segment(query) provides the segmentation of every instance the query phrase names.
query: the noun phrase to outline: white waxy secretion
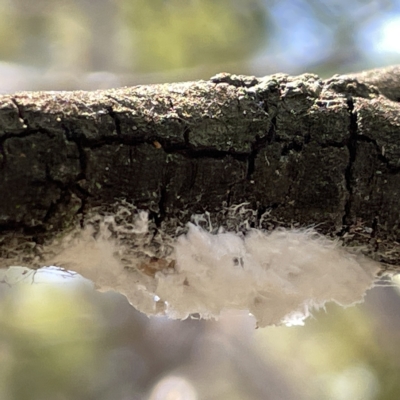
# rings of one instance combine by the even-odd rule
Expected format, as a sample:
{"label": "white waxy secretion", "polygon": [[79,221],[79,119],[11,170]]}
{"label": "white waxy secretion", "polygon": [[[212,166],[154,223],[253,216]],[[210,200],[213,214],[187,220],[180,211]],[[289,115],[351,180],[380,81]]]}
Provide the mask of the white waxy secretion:
{"label": "white waxy secretion", "polygon": [[[114,290],[123,293],[137,309],[149,315],[165,314],[172,318],[183,319],[195,314],[205,318],[217,318],[223,311],[232,309],[247,310],[254,315],[259,326],[282,324],[300,324],[315,309],[321,308],[328,302],[333,301],[345,307],[361,301],[367,289],[373,286],[379,265],[363,256],[349,253],[337,242],[326,238],[311,230],[295,230],[279,229],[269,232],[251,228],[246,234],[226,232],[213,234],[194,224],[189,224],[187,232],[169,240],[168,245],[174,248],[160,268],[147,275],[136,268],[127,268],[123,261],[127,246],[116,238],[114,233],[133,234],[139,238],[147,233],[147,213],[138,212],[135,223],[124,227],[114,227],[112,236],[109,228],[115,221],[113,216],[100,217],[100,232],[94,236],[90,227],[72,235],[73,239],[53,246],[51,257],[46,261],[46,265],[57,265],[76,272],[93,281],[98,290]],[[139,239],[134,245],[150,258],[149,248],[142,247]]]}

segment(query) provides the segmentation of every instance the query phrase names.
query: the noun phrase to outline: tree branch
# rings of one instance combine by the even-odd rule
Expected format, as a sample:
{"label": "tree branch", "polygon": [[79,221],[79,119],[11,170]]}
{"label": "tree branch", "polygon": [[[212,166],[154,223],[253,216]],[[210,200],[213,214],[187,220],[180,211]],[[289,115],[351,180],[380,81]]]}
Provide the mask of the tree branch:
{"label": "tree branch", "polygon": [[[116,209],[125,202],[149,213],[149,229],[154,237],[158,233],[176,235],[194,215],[206,215],[210,226],[236,231],[256,227],[270,230],[279,226],[314,227],[322,233],[341,240],[346,247],[362,246],[364,254],[382,263],[384,269],[397,269],[400,264],[399,238],[400,135],[400,66],[351,75],[337,76],[324,80],[310,73],[295,77],[279,74],[261,78],[220,74],[207,81],[141,86],[93,92],[34,92],[0,96],[0,267],[23,261],[39,266],[43,262],[46,245],[79,223],[82,228],[93,221],[93,214],[115,215]],[[245,202],[244,212],[232,212],[236,206]]]}

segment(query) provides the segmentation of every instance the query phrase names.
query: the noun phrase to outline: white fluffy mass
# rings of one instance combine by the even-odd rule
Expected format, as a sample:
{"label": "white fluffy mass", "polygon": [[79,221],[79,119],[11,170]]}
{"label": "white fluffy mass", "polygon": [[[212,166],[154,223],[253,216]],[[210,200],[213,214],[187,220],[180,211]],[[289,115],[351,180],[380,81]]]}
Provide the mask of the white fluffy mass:
{"label": "white fluffy mass", "polygon": [[[367,289],[373,286],[380,265],[365,257],[348,252],[337,242],[324,237],[311,229],[306,230],[280,229],[270,232],[249,228],[245,234],[225,232],[213,234],[194,224],[189,224],[187,233],[179,235],[175,238],[164,236],[158,244],[158,248],[170,248],[163,259],[151,251],[153,236],[148,229],[148,215],[144,212],[135,212],[123,206],[119,214],[95,217],[97,231],[88,226],[55,243],[47,249],[49,255],[44,265],[57,265],[67,270],[74,271],[91,280],[99,290],[115,290],[125,295],[134,307],[148,315],[167,315],[172,318],[183,319],[193,316],[205,318],[216,318],[226,310],[247,310],[254,315],[259,326],[286,324],[300,324],[315,309],[324,307],[325,303],[332,301],[344,306],[351,305],[362,300]],[[116,222],[118,218],[122,220],[133,217],[130,224]]]}
{"label": "white fluffy mass", "polygon": [[323,307],[327,301],[333,301],[343,306],[351,305],[362,300],[367,289],[372,286],[378,269],[377,264],[360,256],[353,255],[340,248],[338,243],[324,238],[312,230],[278,230],[268,233],[258,230],[253,230],[243,237],[233,233],[211,234],[197,226],[190,224],[188,233],[178,238],[175,246],[176,272],[169,274],[157,273],[156,278],[158,282],[155,294],[167,303],[169,315],[175,318],[184,318],[193,313],[198,313],[205,318],[219,315],[223,309],[246,309],[256,317],[259,326],[278,324],[299,324],[309,315],[312,309]]}

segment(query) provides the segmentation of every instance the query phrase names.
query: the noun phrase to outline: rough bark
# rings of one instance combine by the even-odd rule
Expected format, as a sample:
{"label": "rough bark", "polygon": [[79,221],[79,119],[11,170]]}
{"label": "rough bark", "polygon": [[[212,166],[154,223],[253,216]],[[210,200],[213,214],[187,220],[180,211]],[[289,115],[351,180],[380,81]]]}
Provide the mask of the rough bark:
{"label": "rough bark", "polygon": [[[22,251],[26,260],[39,255],[43,244],[78,223],[84,226],[91,211],[110,213],[118,202],[125,201],[150,213],[151,229],[175,232],[177,226],[183,226],[193,214],[208,213],[213,226],[224,226],[228,229],[240,229],[245,219],[248,226],[269,229],[279,226],[315,227],[318,231],[340,239],[346,246],[364,246],[364,252],[390,269],[396,269],[400,262],[400,206],[399,194],[400,188],[400,66],[346,76],[337,76],[324,80],[310,73],[295,77],[279,74],[261,78],[220,74],[207,81],[143,86],[91,92],[29,92],[0,96],[0,266],[6,266]],[[226,210],[244,202],[248,211],[232,217]]]}

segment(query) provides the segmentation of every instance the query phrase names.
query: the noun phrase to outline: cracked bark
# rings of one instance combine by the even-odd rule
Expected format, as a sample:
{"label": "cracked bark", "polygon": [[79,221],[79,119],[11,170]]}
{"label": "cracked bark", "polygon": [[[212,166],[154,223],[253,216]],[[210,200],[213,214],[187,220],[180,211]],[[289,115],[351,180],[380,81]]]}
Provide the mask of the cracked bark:
{"label": "cracked bark", "polygon": [[[280,74],[260,78],[220,74],[207,81],[135,87],[93,92],[39,92],[0,96],[0,267],[14,261],[16,248],[23,249],[25,260],[40,253],[41,245],[78,223],[85,225],[87,216],[94,208],[101,213],[123,199],[141,209],[149,211],[154,230],[175,232],[177,225],[184,226],[192,214],[208,212],[213,225],[238,230],[246,217],[249,226],[272,229],[278,226],[315,227],[321,232],[341,240],[345,246],[363,246],[365,254],[382,263],[384,269],[397,269],[400,264],[399,238],[400,135],[400,67],[392,67],[353,75],[337,76],[324,80],[310,73],[296,77]],[[244,202],[254,212],[242,215],[235,220],[225,218],[227,208]]]}

